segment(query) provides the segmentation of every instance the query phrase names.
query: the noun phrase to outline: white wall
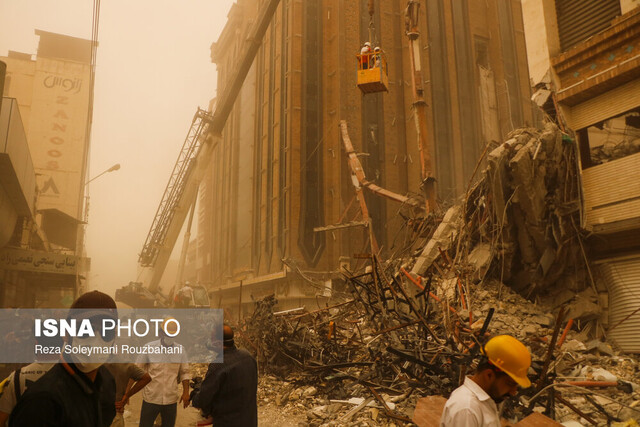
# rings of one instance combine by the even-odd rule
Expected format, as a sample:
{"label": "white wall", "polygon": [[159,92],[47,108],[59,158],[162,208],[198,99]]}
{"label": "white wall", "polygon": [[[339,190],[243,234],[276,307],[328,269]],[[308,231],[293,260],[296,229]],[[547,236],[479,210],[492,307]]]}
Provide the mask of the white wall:
{"label": "white wall", "polygon": [[539,0],[522,0],[522,5],[526,44],[529,67],[529,73],[533,87],[542,80],[550,67],[549,46],[546,29],[543,2]]}
{"label": "white wall", "polygon": [[621,10],[622,14],[624,14],[635,8],[639,7],[640,5],[640,0],[621,0],[620,2],[621,6]]}

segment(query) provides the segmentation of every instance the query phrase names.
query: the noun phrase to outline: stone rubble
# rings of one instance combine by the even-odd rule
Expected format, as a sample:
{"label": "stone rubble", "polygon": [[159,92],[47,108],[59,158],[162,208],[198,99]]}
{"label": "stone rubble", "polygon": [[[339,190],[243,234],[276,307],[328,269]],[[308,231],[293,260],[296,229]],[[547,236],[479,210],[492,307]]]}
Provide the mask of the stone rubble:
{"label": "stone rubble", "polygon": [[[365,271],[343,271],[347,290],[329,307],[311,311],[304,308],[277,312],[274,295],[256,302],[254,314],[237,327],[237,341],[257,356],[260,371],[259,404],[277,406],[283,415],[307,418],[299,425],[322,426],[409,425],[418,399],[425,396],[448,396],[466,374],[471,374],[481,346],[490,335],[509,334],[521,340],[532,352],[533,364],[529,373],[534,384],[552,385],[555,394],[598,425],[625,421],[629,427],[640,418],[640,375],[637,355],[625,355],[605,341],[602,326],[604,313],[597,290],[587,274],[580,233],[575,226],[578,213],[575,144],[550,123],[544,130],[522,129],[513,132],[509,140],[489,150],[486,170],[464,198],[439,218],[432,215],[422,218],[409,210],[405,211],[407,247],[394,249],[398,255],[382,261],[373,255]],[[503,405],[503,417],[515,422],[534,412],[540,412],[560,422],[592,424],[572,409],[551,397],[550,389],[533,386]],[[542,369],[556,331],[559,339],[545,375]],[[594,387],[593,381],[605,381],[614,386]],[[566,315],[558,322],[559,312]]]}

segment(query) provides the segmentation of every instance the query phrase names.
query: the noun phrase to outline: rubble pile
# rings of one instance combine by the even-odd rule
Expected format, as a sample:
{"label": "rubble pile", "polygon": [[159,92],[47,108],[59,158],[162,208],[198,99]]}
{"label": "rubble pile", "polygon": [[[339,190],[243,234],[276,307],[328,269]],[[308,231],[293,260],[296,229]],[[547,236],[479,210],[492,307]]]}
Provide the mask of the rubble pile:
{"label": "rubble pile", "polygon": [[640,138],[634,139],[624,139],[616,141],[608,141],[604,144],[591,149],[591,160],[596,164],[604,163],[636,153],[640,152]]}
{"label": "rubble pile", "polygon": [[593,322],[601,315],[597,292],[589,277],[580,236],[576,224],[579,205],[574,143],[550,124],[544,130],[522,129],[513,133],[509,140],[488,152],[486,171],[461,202],[448,209],[444,217],[408,218],[406,230],[411,234],[390,259],[383,261],[374,253],[364,271],[343,271],[351,295],[327,307],[311,311],[304,308],[274,312],[277,302],[273,296],[258,302],[254,313],[239,329],[239,341],[256,355],[261,371],[272,379],[272,391],[265,398],[285,411],[305,411],[309,425],[400,425],[410,422],[418,398],[433,395],[448,396],[472,370],[487,337],[506,333],[517,337],[529,347],[534,361],[530,374],[534,386],[524,391],[519,399],[505,402],[503,416],[517,421],[535,410],[560,421],[573,420],[595,425],[640,418],[640,376],[636,357],[622,356],[599,338]]}
{"label": "rubble pile", "polygon": [[463,201],[450,208],[431,239],[424,246],[420,255],[414,260],[410,259],[405,262],[413,265],[412,272],[423,276],[440,273],[436,261],[443,255],[459,273],[475,282],[488,278],[496,278],[529,298],[544,293],[560,282],[573,291],[583,290],[579,283],[588,283],[584,274],[584,260],[577,230],[579,206],[578,181],[575,144],[552,124],[548,124],[544,130],[522,129],[513,132],[510,139],[489,152],[483,177],[471,188]]}
{"label": "rubble pile", "polygon": [[[481,287],[472,284],[471,291],[475,296],[470,311],[447,306],[447,316],[438,301],[429,302],[427,329],[419,320],[408,327],[404,317],[411,318],[400,300],[396,313],[388,300],[385,320],[374,312],[382,306],[370,300],[376,308],[368,311],[357,299],[320,311],[299,310],[267,314],[265,308],[274,304],[273,298],[268,298],[260,318],[253,317],[245,323],[240,340],[248,349],[268,336],[270,346],[260,344],[259,366],[262,372],[260,404],[277,406],[284,413],[306,417],[306,425],[404,425],[411,419],[418,398],[431,395],[447,396],[458,384],[462,376],[473,372],[473,364],[479,356],[473,349],[478,340],[477,333],[485,322],[488,313],[493,310],[487,333],[491,335],[506,333],[518,337],[531,351],[534,362],[530,375],[535,385],[522,393],[518,401],[507,402],[503,414],[516,421],[532,411],[547,412],[549,390],[554,390],[553,416],[560,421],[575,420],[590,423],[581,417],[585,415],[597,425],[606,425],[607,419],[624,421],[640,418],[640,376],[637,357],[620,355],[606,343],[588,340],[575,328],[569,329],[560,342],[559,332],[566,328],[567,321],[557,324],[557,317],[549,313],[548,307],[531,303],[498,282],[488,281]],[[543,382],[544,386],[555,384],[539,394],[537,383],[555,332],[558,339],[553,346],[555,350]],[[395,323],[399,326],[380,329],[382,325]],[[452,326],[451,336],[447,335],[447,322]],[[574,410],[560,402],[560,398],[569,403]],[[441,343],[429,335],[430,328]],[[476,320],[469,326],[469,317]],[[421,298],[413,291],[411,297]]]}

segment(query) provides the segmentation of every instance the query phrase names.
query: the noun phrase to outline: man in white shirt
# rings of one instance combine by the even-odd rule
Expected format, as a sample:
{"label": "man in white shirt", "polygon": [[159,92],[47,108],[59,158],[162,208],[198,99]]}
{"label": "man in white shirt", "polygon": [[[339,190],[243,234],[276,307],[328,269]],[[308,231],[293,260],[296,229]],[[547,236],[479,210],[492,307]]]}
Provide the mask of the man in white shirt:
{"label": "man in white shirt", "polygon": [[[140,355],[137,365],[150,375],[151,381],[143,390],[143,402],[140,417],[140,427],[152,427],[159,413],[162,419],[162,427],[174,427],[177,413],[177,403],[182,402],[185,408],[189,405],[189,381],[191,377],[186,355],[183,351],[180,363],[172,363],[168,362],[170,355],[166,354],[154,354]],[[180,347],[169,335],[175,334],[176,330],[170,329],[175,326],[175,322],[164,321],[163,328],[164,334],[160,340],[154,341],[146,345],[153,347]],[[182,383],[182,395],[178,389],[178,383]]]}
{"label": "man in white shirt", "polygon": [[465,378],[464,384],[453,391],[445,406],[440,423],[440,427],[501,427],[497,405],[509,396],[516,396],[519,387],[527,388],[532,384],[526,375],[531,364],[531,355],[527,348],[518,340],[508,335],[501,335],[493,338],[487,342],[483,349],[484,357],[473,376]]}

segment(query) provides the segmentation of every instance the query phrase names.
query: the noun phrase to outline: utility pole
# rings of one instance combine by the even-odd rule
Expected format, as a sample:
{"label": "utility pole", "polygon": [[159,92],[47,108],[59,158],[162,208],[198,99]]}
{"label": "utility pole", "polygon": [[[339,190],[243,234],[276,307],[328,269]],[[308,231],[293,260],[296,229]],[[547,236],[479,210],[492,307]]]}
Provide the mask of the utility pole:
{"label": "utility pole", "polygon": [[435,188],[435,179],[433,175],[433,171],[430,148],[427,138],[427,114],[426,109],[427,105],[424,96],[424,81],[421,66],[420,44],[419,40],[420,36],[418,27],[419,17],[419,10],[420,4],[418,0],[408,0],[405,16],[406,34],[408,38],[409,46],[409,54],[411,66],[412,89],[414,101],[412,105],[413,107],[417,133],[418,137],[418,146],[420,155],[422,183],[421,185],[426,198],[426,210],[427,214],[434,211],[436,207]]}

